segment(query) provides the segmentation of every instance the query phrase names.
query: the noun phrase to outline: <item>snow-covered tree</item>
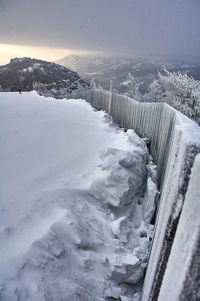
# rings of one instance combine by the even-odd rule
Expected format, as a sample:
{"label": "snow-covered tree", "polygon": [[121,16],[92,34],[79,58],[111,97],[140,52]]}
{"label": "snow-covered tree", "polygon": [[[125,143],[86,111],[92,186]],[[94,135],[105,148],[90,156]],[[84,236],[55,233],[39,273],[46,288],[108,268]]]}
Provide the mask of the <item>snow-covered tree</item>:
{"label": "snow-covered tree", "polygon": [[170,72],[164,67],[164,74],[158,73],[158,79],[153,82],[150,86],[150,92],[145,97],[146,99],[154,101],[165,101],[173,106],[189,117],[197,121],[200,125],[200,81],[195,80],[194,78],[190,77],[186,74],[182,74],[179,72]]}
{"label": "snow-covered tree", "polygon": [[[79,82],[77,82],[77,90],[76,88],[77,92],[79,92],[83,91],[87,88],[85,87]],[[76,92],[76,91],[75,90],[75,92]]]}
{"label": "snow-covered tree", "polygon": [[99,90],[103,91],[103,87],[99,84],[98,86],[98,90]]}
{"label": "snow-covered tree", "polygon": [[37,91],[39,94],[43,95],[44,91],[45,93],[47,89],[46,89],[45,85],[40,82],[34,82],[33,85],[33,90]]}
{"label": "snow-covered tree", "polygon": [[127,80],[121,83],[119,88],[119,92],[122,94],[132,98],[139,99],[141,98],[141,96],[139,92],[139,86],[135,79],[133,75],[129,72],[128,75]]}
{"label": "snow-covered tree", "polygon": [[90,82],[90,88],[95,89],[97,88],[94,78],[92,78]]}
{"label": "snow-covered tree", "polygon": [[149,86],[149,92],[143,96],[144,100],[144,101],[155,102],[164,101],[165,93],[164,89],[160,83],[159,81],[154,79],[152,83]]}

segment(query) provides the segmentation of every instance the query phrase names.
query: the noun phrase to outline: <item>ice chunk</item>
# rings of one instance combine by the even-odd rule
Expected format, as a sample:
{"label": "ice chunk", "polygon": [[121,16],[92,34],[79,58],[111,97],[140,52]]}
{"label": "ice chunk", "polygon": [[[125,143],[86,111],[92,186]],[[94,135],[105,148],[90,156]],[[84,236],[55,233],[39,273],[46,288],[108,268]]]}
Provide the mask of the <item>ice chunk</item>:
{"label": "ice chunk", "polygon": [[128,241],[128,235],[131,231],[131,225],[133,228],[133,226],[130,222],[127,217],[123,216],[118,219],[113,221],[112,224],[112,231],[115,236],[120,239],[120,241],[125,243],[126,242]]}
{"label": "ice chunk", "polygon": [[122,256],[118,256],[116,257],[113,265],[111,268],[112,275],[110,276],[118,283],[127,283],[136,284],[143,276],[143,269],[142,271],[140,260],[135,256],[131,254],[127,254],[129,255]]}
{"label": "ice chunk", "polygon": [[97,199],[106,204],[111,205],[115,207],[122,207],[127,205],[132,202],[132,201],[137,194],[143,194],[145,187],[147,172],[146,162],[143,159],[142,154],[138,153],[131,153],[127,151],[116,149],[109,148],[101,154],[102,164],[102,169],[107,171],[107,177],[94,181],[91,187],[90,192]]}

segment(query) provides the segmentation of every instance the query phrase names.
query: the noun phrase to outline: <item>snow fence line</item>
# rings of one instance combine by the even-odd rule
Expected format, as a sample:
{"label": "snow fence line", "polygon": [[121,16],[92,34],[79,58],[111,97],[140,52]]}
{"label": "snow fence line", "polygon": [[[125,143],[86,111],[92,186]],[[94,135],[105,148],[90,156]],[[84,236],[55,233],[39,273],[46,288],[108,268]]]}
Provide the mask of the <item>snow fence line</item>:
{"label": "snow fence line", "polygon": [[161,194],[159,207],[156,220],[154,237],[152,243],[150,256],[144,283],[142,301],[159,300],[197,300],[200,295],[200,281],[199,277],[200,263],[200,220],[199,216],[200,202],[199,198],[200,192],[200,154],[200,128],[191,120],[165,103],[155,103],[139,102],[122,95],[112,93],[98,89],[92,89],[71,95],[67,98],[84,99],[90,103],[95,109],[103,110],[110,114],[115,122],[125,129],[134,129],[139,136],[151,138],[150,151],[158,167],[159,182]]}

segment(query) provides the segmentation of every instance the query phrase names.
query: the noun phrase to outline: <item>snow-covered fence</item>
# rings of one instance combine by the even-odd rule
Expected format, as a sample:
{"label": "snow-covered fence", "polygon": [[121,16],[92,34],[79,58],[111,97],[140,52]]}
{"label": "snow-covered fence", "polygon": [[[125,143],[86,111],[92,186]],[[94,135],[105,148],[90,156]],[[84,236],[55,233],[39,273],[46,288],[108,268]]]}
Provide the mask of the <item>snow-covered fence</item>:
{"label": "snow-covered fence", "polygon": [[[96,89],[90,90],[71,95],[69,98],[82,98],[87,100],[94,108],[104,110],[109,113],[120,126],[127,129],[132,128],[141,136],[150,138],[151,142],[151,153],[158,166],[158,171],[160,182],[161,195],[159,208],[156,220],[155,231],[150,257],[145,278],[143,293],[143,301],[150,300],[167,300],[165,296],[167,289],[171,292],[171,300],[195,300],[196,291],[199,286],[195,284],[193,280],[198,277],[196,271],[200,269],[200,264],[197,254],[199,252],[198,245],[200,240],[199,219],[196,213],[196,208],[199,208],[199,203],[200,187],[195,181],[195,174],[200,173],[199,166],[200,140],[200,128],[192,121],[180,113],[164,103],[149,103],[139,102],[124,96],[112,93],[112,98],[109,92]],[[189,245],[180,242],[181,233],[185,233],[185,238],[191,237],[191,244],[187,267],[183,270],[175,263],[180,259],[180,264],[184,262],[184,257],[179,258],[179,252],[186,256]],[[194,216],[196,220],[187,227],[186,221]],[[172,275],[175,275],[179,282],[179,286],[174,283]],[[198,265],[194,271],[193,261]],[[184,209],[190,207],[190,202],[192,205],[190,210]],[[194,232],[192,228],[193,224],[196,227]],[[183,296],[190,296],[191,298],[186,298]],[[174,284],[175,289],[171,290]]]}
{"label": "snow-covered fence", "polygon": [[200,176],[200,153],[196,157],[193,167],[182,211],[173,244],[164,276],[159,296],[159,300],[166,300],[166,295],[168,300],[199,300],[200,276],[200,225],[200,220],[199,216],[200,208],[199,190]]}

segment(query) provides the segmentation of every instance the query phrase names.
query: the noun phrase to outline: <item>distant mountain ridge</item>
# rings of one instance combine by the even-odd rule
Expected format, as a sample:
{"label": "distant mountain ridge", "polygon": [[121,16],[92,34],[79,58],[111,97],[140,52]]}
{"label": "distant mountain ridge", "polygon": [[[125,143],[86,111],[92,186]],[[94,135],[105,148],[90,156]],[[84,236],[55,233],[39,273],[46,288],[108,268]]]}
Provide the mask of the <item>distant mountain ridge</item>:
{"label": "distant mountain ridge", "polygon": [[56,89],[56,90],[69,88],[69,93],[81,86],[83,87],[87,87],[87,83],[81,79],[79,75],[75,72],[63,66],[54,63],[41,60],[25,57],[23,58],[17,58],[11,59],[10,63],[2,66],[0,66],[0,86],[3,91],[18,91],[19,88],[23,91],[32,91],[35,83],[42,85],[47,90]]}
{"label": "distant mountain ridge", "polygon": [[93,78],[97,84],[99,84],[105,89],[109,89],[110,81],[112,78],[113,82],[113,88],[117,91],[115,92],[120,92],[120,84],[127,80],[128,73],[131,73],[139,84],[140,86],[140,93],[144,94],[148,92],[149,86],[158,75],[158,71],[162,72],[164,66],[170,71],[179,71],[182,73],[186,73],[196,79],[200,80],[200,63],[196,64],[185,62],[181,60],[176,59],[162,58],[156,58],[152,59],[136,57],[135,58],[117,57],[108,56],[88,55],[69,55],[56,62],[71,69],[74,71],[78,72],[83,79],[89,81]]}

